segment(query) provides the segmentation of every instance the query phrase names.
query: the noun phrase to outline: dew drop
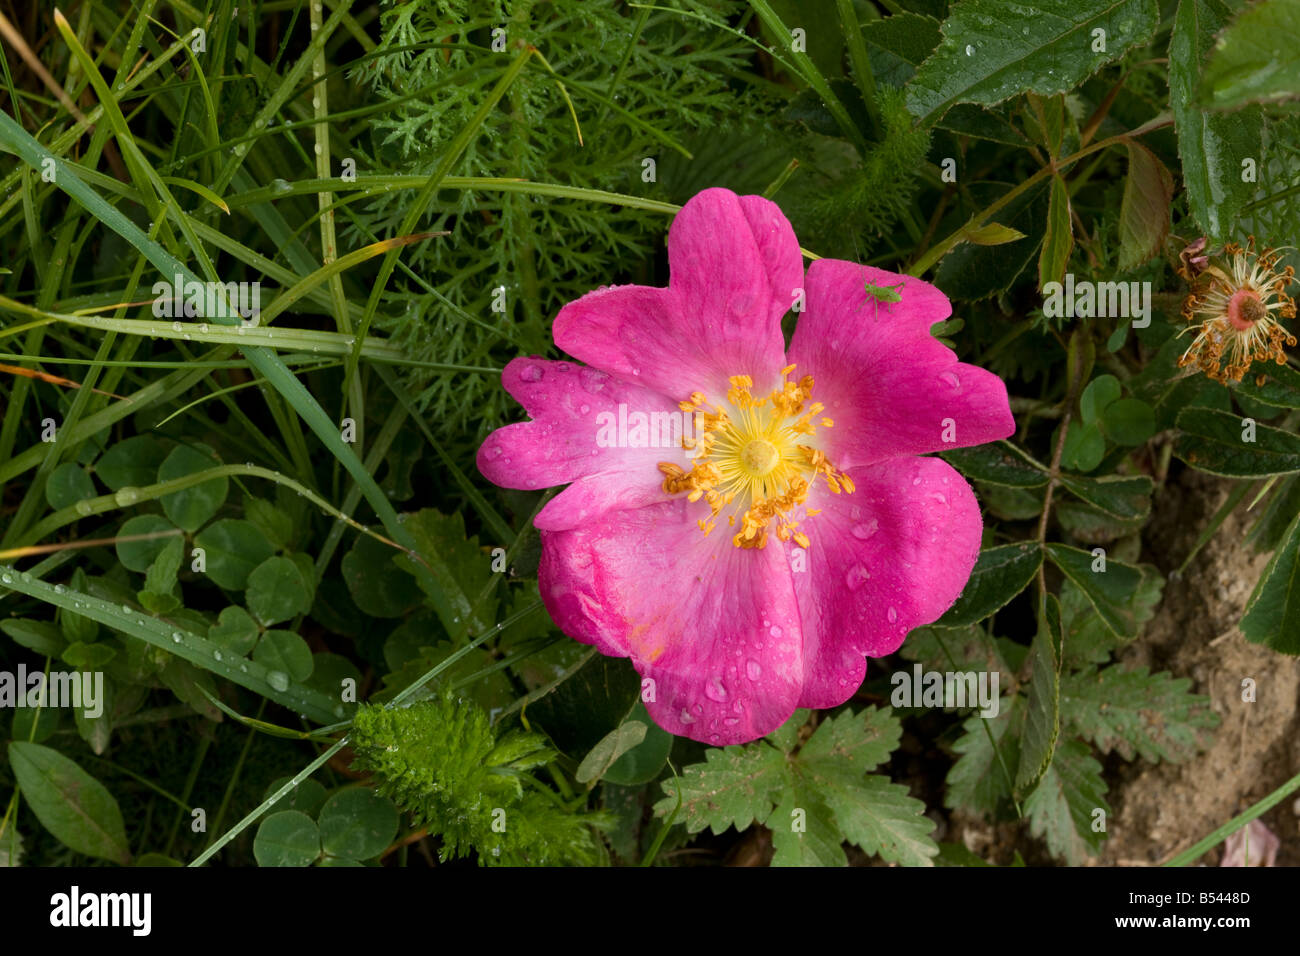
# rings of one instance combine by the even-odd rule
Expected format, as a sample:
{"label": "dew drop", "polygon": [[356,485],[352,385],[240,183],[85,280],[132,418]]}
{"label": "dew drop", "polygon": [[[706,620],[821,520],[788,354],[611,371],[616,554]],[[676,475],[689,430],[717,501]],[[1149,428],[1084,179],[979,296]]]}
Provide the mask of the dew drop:
{"label": "dew drop", "polygon": [[289,182],[281,178],[273,179],[271,186],[273,193],[282,194],[292,192],[293,188]]}
{"label": "dew drop", "polygon": [[888,620],[891,624],[897,622],[898,614],[896,607],[890,606],[887,611],[887,616]]}
{"label": "dew drop", "polygon": [[851,530],[852,535],[861,540],[866,540],[872,537],[878,531],[878,523],[877,519],[873,518],[866,522],[854,525]]}
{"label": "dew drop", "polygon": [[961,381],[958,375],[952,371],[945,371],[939,375],[940,380],[949,386],[954,389],[960,389],[961,385]]}
{"label": "dew drop", "polygon": [[183,638],[181,633],[177,631],[171,634],[171,639],[173,643],[180,644]]}
{"label": "dew drop", "polygon": [[720,676],[713,676],[705,683],[705,696],[711,700],[717,702],[721,702],[727,700],[727,690],[723,684]]}
{"label": "dew drop", "polygon": [[746,663],[746,673],[748,678],[752,681],[756,681],[760,678],[762,671],[761,665],[755,660],[750,659]]}
{"label": "dew drop", "polygon": [[858,564],[850,568],[845,577],[845,586],[851,591],[855,591],[861,588],[862,584],[871,577],[865,566]]}
{"label": "dew drop", "polygon": [[543,377],[543,370],[539,365],[531,364],[524,367],[520,372],[520,380],[527,382],[539,382]]}
{"label": "dew drop", "polygon": [[290,683],[288,676],[281,671],[275,670],[267,672],[266,679],[268,684],[277,691],[282,692],[287,691]]}
{"label": "dew drop", "polygon": [[695,718],[685,707],[680,712],[679,717],[682,723],[688,725],[695,722]]}

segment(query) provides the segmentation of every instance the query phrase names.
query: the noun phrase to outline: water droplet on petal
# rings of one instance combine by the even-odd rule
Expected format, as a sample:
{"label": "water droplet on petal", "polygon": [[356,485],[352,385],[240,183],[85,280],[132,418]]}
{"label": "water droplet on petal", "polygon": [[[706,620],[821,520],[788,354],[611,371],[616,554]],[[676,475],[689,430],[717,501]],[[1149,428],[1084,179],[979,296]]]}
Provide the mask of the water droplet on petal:
{"label": "water droplet on petal", "polygon": [[958,375],[952,371],[945,371],[939,375],[940,380],[949,386],[954,389],[960,389],[961,385],[961,381]]}
{"label": "water droplet on petal", "polygon": [[716,702],[721,702],[727,699],[727,691],[719,676],[713,676],[705,683],[705,696]]}
{"label": "water droplet on petal", "polygon": [[887,610],[887,618],[890,623],[896,623],[898,618],[898,613],[895,607],[891,606]]}
{"label": "water droplet on petal", "polygon": [[871,577],[864,565],[856,564],[846,573],[845,582],[846,587],[851,591],[855,591],[861,588],[862,584]]}
{"label": "water droplet on petal", "polygon": [[752,681],[756,681],[760,678],[762,671],[761,665],[755,660],[750,659],[746,663],[746,673],[748,678]]}
{"label": "water droplet on petal", "polygon": [[878,531],[878,520],[872,517],[869,521],[855,525],[850,529],[853,536],[861,540],[866,540],[872,537]]}
{"label": "water droplet on petal", "polygon": [[533,383],[542,380],[544,373],[542,367],[536,364],[529,364],[520,371],[519,376],[522,381]]}

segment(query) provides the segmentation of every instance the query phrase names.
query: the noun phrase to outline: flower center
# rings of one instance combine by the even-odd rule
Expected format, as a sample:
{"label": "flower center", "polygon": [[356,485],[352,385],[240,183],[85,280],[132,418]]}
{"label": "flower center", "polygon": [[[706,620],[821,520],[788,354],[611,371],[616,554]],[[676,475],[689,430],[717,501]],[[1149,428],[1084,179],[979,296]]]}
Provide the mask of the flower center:
{"label": "flower center", "polygon": [[[782,386],[763,399],[749,393],[754,383],[749,375],[732,375],[725,403],[711,404],[702,392],[695,392],[678,407],[694,414],[697,437],[683,439],[683,447],[696,451],[690,472],[670,462],[659,462],[659,470],[666,476],[661,487],[668,494],[686,493],[690,502],[704,500],[711,513],[697,522],[706,535],[714,529],[718,517],[728,508],[727,524],[738,529],[732,539],[736,547],[765,548],[770,529],[782,541],[792,540],[807,549],[810,539],[798,529],[795,512],[800,509],[819,474],[833,493],[854,492],[853,480],[835,469],[815,443],[816,427],[832,428],[833,421],[821,415],[824,405],[810,401],[814,383],[811,375],[794,382],[787,379],[794,365],[782,371]],[[817,511],[804,511],[803,517],[812,517]]]}
{"label": "flower center", "polygon": [[765,439],[755,439],[748,442],[744,447],[741,453],[741,461],[745,469],[750,473],[752,477],[759,478],[766,476],[776,468],[780,460],[780,454],[775,445]]}
{"label": "flower center", "polygon": [[1253,324],[1267,315],[1267,310],[1257,293],[1251,289],[1240,289],[1232,295],[1229,301],[1227,312],[1229,321],[1236,330],[1243,331],[1249,329]]}

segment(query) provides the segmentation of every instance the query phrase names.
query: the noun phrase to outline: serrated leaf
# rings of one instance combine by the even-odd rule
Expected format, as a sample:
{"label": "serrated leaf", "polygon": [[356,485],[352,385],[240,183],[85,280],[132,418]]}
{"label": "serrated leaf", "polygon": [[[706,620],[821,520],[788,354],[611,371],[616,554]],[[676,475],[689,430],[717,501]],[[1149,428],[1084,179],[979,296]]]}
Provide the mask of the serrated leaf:
{"label": "serrated leaf", "polygon": [[981,552],[969,580],[955,604],[935,624],[941,627],[956,627],[979,622],[1007,604],[1027,586],[1042,562],[1042,553],[1036,544],[1015,543],[986,549]]}
{"label": "serrated leaf", "polygon": [[1044,287],[1051,282],[1062,282],[1074,243],[1069,194],[1063,179],[1057,174],[1051,178],[1048,212],[1044,240],[1039,260],[1039,287]]}
{"label": "serrated leaf", "polygon": [[1177,426],[1182,432],[1176,440],[1173,453],[1180,459],[1199,470],[1226,477],[1259,477],[1300,472],[1300,436],[1259,423],[1254,424],[1254,442],[1242,441],[1246,428],[1242,418],[1229,412],[1203,408],[1186,408],[1177,416]]}
{"label": "serrated leaf", "polygon": [[[1068,92],[1102,66],[1151,36],[1159,20],[1156,0],[1041,0],[1031,10],[996,0],[956,0],[942,26],[943,39],[933,54],[922,64],[908,87],[908,109],[926,123],[933,122],[954,103],[965,102],[993,105],[1027,90],[1046,95]],[[1094,51],[1092,29],[1105,29],[1105,51]]]}
{"label": "serrated leaf", "polygon": [[1204,730],[1217,726],[1218,718],[1209,707],[1209,698],[1188,693],[1192,681],[1187,678],[1174,679],[1168,672],[1149,674],[1146,668],[1130,670],[1114,665],[1098,671],[1085,671],[1066,676],[1061,685],[1061,715],[1063,724],[1072,732],[1088,739],[1104,752],[1116,751],[1129,760],[1138,755],[1151,762],[1162,760],[1180,762],[1191,758],[1206,745]]}
{"label": "serrated leaf", "polygon": [[838,787],[821,784],[821,791],[832,811],[837,825],[844,838],[865,852],[905,866],[932,866],[938,848],[930,835],[936,825],[925,813],[925,803],[911,797],[907,787],[878,775],[869,775],[850,786]]}
{"label": "serrated leaf", "polygon": [[1151,497],[1155,483],[1148,476],[1132,476],[1108,475],[1093,477],[1089,476],[1061,475],[1061,484],[1074,495],[1103,511],[1121,520],[1140,520],[1149,516],[1151,508]]}
{"label": "serrated leaf", "polygon": [[1106,625],[1116,636],[1128,639],[1136,637],[1141,629],[1142,619],[1134,603],[1143,581],[1144,570],[1114,559],[1055,542],[1049,542],[1046,546],[1048,556],[1074,584],[1080,588]]}
{"label": "serrated leaf", "polygon": [[[432,578],[427,574],[417,577],[432,607],[453,639],[478,633],[490,626],[495,614],[496,600],[493,596],[478,604],[479,595],[492,579],[491,558],[479,548],[477,537],[466,539],[463,517],[457,512],[446,516],[431,507],[415,513],[402,515],[401,520],[408,533],[414,537],[421,559],[432,569]],[[398,558],[398,564],[414,572],[417,562],[404,556]]]}
{"label": "serrated leaf", "polygon": [[1094,812],[1100,808],[1109,818],[1110,810],[1103,797],[1108,788],[1102,778],[1102,767],[1092,756],[1088,746],[1076,740],[1066,740],[1059,745],[1051,764],[1038,786],[1025,801],[1024,811],[1029,820],[1032,834],[1044,838],[1052,855],[1072,866],[1080,865],[1086,856],[1094,854],[1099,850],[1104,839],[1104,832],[1093,832]]}
{"label": "serrated leaf", "polygon": [[999,441],[943,452],[941,457],[970,479],[1009,487],[1032,488],[1046,484],[1048,477],[1046,473],[1030,462],[1022,452],[1009,442]]}
{"label": "serrated leaf", "polygon": [[847,865],[847,858],[842,847],[843,841],[832,810],[821,798],[815,788],[804,784],[796,778],[784,791],[784,799],[770,815],[767,822],[771,831],[774,852],[771,866],[843,867]]}
{"label": "serrated leaf", "polygon": [[708,826],[716,836],[732,826],[741,831],[754,823],[764,823],[772,811],[776,796],[789,782],[786,755],[762,742],[741,747],[705,750],[705,763],[687,766],[678,777],[664,780],[662,784],[666,797],[655,804],[654,810],[661,817],[673,812],[680,793],[682,804],[678,818],[690,833],[696,833]]}
{"label": "serrated leaf", "polygon": [[1040,613],[1039,628],[1032,642],[1030,654],[1031,662],[1029,687],[1024,727],[1021,736],[1021,749],[1015,784],[1016,793],[1024,794],[1036,786],[1051,762],[1060,730],[1060,675],[1059,652],[1062,642],[1060,606],[1056,596],[1048,594]]}
{"label": "serrated leaf", "polygon": [[1212,109],[1234,109],[1249,103],[1271,103],[1300,97],[1300,4],[1293,0],[1262,0],[1244,8],[1232,23],[1218,36],[1202,77],[1201,102]]}
{"label": "serrated leaf", "polygon": [[1152,151],[1130,139],[1126,144],[1128,151],[1128,170],[1121,203],[1119,232],[1120,238],[1119,269],[1126,272],[1147,261],[1158,253],[1169,230],[1174,183],[1171,173]]}
{"label": "serrated leaf", "polygon": [[[1300,372],[1288,365],[1269,364],[1255,366],[1234,389],[1238,397],[1244,396],[1267,405],[1283,408],[1300,408]],[[1263,384],[1256,384],[1259,378],[1265,379]]]}
{"label": "serrated leaf", "polygon": [[1216,33],[1227,23],[1231,8],[1220,0],[1179,0],[1169,48],[1169,76],[1170,106],[1174,117],[1182,169],[1191,214],[1207,234],[1211,247],[1234,237],[1232,233],[1243,206],[1254,198],[1255,182],[1242,182],[1243,159],[1259,163],[1263,157],[1263,112],[1257,104],[1229,113],[1207,112],[1197,104],[1202,69]]}
{"label": "serrated leaf", "polygon": [[24,800],[44,827],[63,844],[78,853],[126,864],[130,858],[122,814],[117,802],[105,787],[73,761],[54,750],[39,744],[12,740],[8,747],[9,763]]}
{"label": "serrated leaf", "polygon": [[1240,628],[1249,641],[1266,645],[1284,653],[1300,655],[1300,514],[1296,515],[1246,604],[1246,612],[1240,623]]}
{"label": "serrated leaf", "polygon": [[1012,795],[1014,773],[1019,762],[1019,734],[1024,715],[1024,696],[1016,695],[1001,699],[998,716],[986,719],[974,714],[963,722],[963,735],[954,742],[953,749],[959,756],[947,774],[944,805],[951,809],[962,809],[985,816],[993,816]]}

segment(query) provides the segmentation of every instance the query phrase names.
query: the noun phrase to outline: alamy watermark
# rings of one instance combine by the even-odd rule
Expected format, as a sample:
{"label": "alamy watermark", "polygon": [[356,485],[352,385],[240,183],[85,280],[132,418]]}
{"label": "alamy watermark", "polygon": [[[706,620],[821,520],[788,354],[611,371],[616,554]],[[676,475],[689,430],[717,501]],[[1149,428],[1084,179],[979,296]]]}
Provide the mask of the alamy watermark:
{"label": "alamy watermark", "polygon": [[152,305],[154,316],[158,318],[240,318],[247,324],[256,325],[261,310],[260,282],[203,282],[185,279],[183,275],[177,273],[170,284],[164,281],[156,282],[152,289],[155,298]]}
{"label": "alamy watermark", "polygon": [[602,448],[676,448],[691,447],[697,435],[696,413],[680,411],[629,411],[626,403],[619,403],[617,414],[611,411],[602,411],[596,417],[597,432],[596,445]]}
{"label": "alamy watermark", "polygon": [[0,671],[0,708],[66,708],[81,709],[87,719],[102,717],[104,705],[104,673],[97,671],[51,671],[47,677],[43,670],[28,672],[26,666],[20,663],[16,672]]}
{"label": "alamy watermark", "polygon": [[915,663],[911,671],[894,671],[890,680],[894,688],[891,694],[891,704],[895,707],[914,707],[955,708],[978,707],[981,718],[992,718],[998,715],[1000,707],[1000,671],[963,671],[925,671],[920,663]]}
{"label": "alamy watermark", "polygon": [[1066,273],[1064,283],[1054,281],[1046,283],[1042,290],[1044,297],[1043,313],[1049,318],[1076,317],[1086,318],[1103,317],[1131,318],[1133,328],[1147,328],[1151,323],[1152,290],[1150,282],[1097,282],[1086,280],[1076,282],[1073,273]]}

